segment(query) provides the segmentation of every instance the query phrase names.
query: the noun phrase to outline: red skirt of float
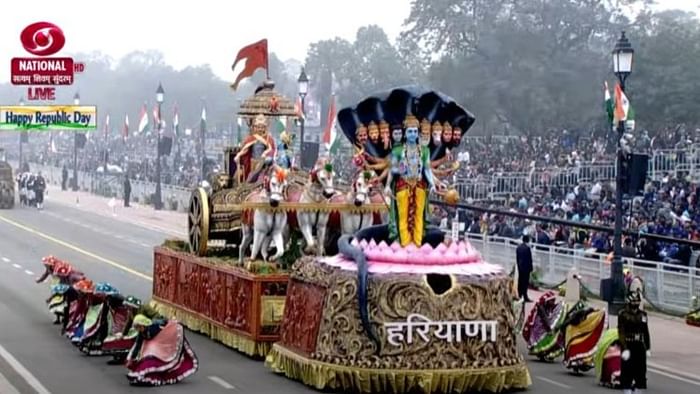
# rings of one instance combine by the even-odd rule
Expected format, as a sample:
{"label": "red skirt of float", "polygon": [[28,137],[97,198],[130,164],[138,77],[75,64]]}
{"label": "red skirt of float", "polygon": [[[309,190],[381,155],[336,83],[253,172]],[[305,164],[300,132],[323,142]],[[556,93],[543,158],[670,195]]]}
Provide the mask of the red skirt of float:
{"label": "red skirt of float", "polygon": [[284,307],[288,278],[287,274],[255,274],[238,267],[221,263],[211,259],[169,249],[165,247],[155,247],[154,252],[154,275],[152,304],[159,313],[171,318],[175,318],[189,329],[202,333],[250,356],[263,357],[267,354],[273,343],[279,339],[279,327]]}

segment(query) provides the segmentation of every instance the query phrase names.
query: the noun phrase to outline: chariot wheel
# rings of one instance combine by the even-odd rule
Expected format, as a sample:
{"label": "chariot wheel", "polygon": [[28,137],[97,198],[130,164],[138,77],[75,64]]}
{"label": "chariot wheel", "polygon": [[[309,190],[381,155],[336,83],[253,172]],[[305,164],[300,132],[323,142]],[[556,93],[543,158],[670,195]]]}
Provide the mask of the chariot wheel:
{"label": "chariot wheel", "polygon": [[190,251],[200,256],[204,256],[207,251],[207,245],[209,238],[209,217],[210,213],[208,196],[206,192],[203,188],[199,187],[193,191],[190,201],[188,216],[188,238]]}

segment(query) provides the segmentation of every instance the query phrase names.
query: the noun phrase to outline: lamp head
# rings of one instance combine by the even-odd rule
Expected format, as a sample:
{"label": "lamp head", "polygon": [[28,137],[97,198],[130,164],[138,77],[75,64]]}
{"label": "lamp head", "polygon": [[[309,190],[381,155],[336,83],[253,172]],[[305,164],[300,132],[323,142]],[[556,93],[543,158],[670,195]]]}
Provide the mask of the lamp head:
{"label": "lamp head", "polygon": [[298,81],[299,95],[303,97],[304,95],[305,97],[308,92],[308,85],[309,81],[308,77],[305,72],[305,70],[302,66],[301,71],[301,72],[298,78]]}
{"label": "lamp head", "polygon": [[162,104],[164,101],[164,90],[161,83],[159,83],[156,93],[156,101],[160,104]]}
{"label": "lamp head", "polygon": [[622,31],[621,35],[616,44],[612,52],[613,60],[613,72],[619,77],[629,75],[632,71],[634,50],[626,36],[624,31]]}

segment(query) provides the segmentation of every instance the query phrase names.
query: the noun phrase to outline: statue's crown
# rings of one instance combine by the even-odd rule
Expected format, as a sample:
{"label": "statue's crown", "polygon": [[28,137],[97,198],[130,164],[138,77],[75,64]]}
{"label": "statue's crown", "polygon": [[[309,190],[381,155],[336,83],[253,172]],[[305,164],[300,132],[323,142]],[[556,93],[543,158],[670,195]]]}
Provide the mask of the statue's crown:
{"label": "statue's crown", "polygon": [[256,125],[266,125],[267,122],[266,119],[265,115],[261,114],[258,114],[254,119],[253,124]]}
{"label": "statue's crown", "polygon": [[410,114],[408,115],[407,115],[404,121],[404,125],[406,128],[413,127],[419,127],[420,124],[418,120],[414,115]]}

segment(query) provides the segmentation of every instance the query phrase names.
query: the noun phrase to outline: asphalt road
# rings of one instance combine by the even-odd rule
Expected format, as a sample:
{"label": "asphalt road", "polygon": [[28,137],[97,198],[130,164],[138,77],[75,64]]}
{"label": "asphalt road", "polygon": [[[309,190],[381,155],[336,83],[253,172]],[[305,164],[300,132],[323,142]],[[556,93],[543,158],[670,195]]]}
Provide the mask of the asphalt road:
{"label": "asphalt road", "polygon": [[[151,291],[152,247],[162,242],[167,235],[127,223],[66,206],[48,203],[44,212],[23,208],[0,212],[0,394],[14,394],[12,387],[19,393],[58,394],[98,391],[102,394],[141,392],[142,388],[132,388],[127,383],[124,367],[106,365],[107,358],[85,357],[59,335],[58,329],[53,325],[44,301],[48,294],[47,285],[36,285],[34,280],[42,269],[41,257],[52,254],[71,262],[95,281],[109,281],[124,294],[132,294],[148,301]],[[188,333],[188,338],[200,360],[200,371],[178,385],[148,389],[149,393],[172,392],[268,394],[282,392],[290,394],[316,392],[300,384],[271,373],[261,362],[252,360],[196,333]],[[530,392],[545,393],[611,393],[608,389],[597,386],[592,371],[580,377],[571,375],[559,364],[547,364],[531,361],[529,366],[533,381]],[[700,384],[671,375],[649,372],[649,392],[662,392],[678,394],[697,394],[700,390]],[[17,372],[17,365],[7,361],[7,354],[27,369],[24,374]],[[31,386],[32,376],[47,390],[42,392]]]}

